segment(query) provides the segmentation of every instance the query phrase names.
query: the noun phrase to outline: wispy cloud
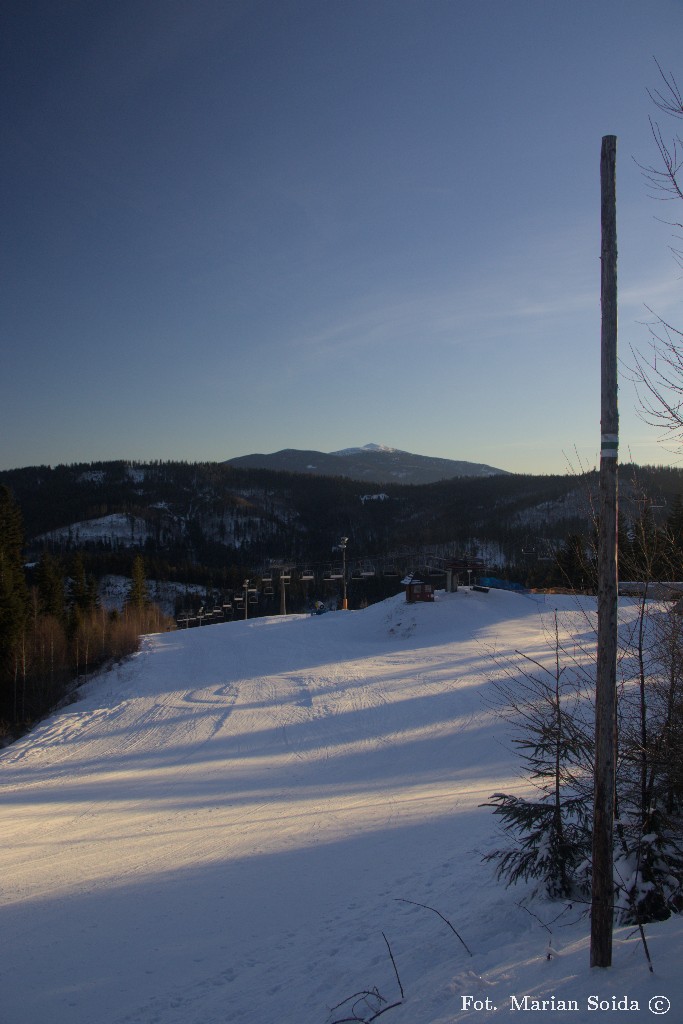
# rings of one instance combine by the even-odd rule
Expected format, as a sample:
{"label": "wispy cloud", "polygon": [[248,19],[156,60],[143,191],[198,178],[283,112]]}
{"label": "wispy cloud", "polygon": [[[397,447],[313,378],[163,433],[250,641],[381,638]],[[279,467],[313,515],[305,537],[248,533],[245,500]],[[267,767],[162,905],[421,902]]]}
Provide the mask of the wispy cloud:
{"label": "wispy cloud", "polygon": [[649,275],[636,282],[632,282],[619,289],[619,303],[622,308],[634,308],[640,319],[647,321],[652,318],[647,310],[652,310],[656,315],[660,315],[677,307],[683,312],[683,272],[679,270],[671,270],[668,274],[655,277]]}
{"label": "wispy cloud", "polygon": [[596,308],[599,302],[599,294],[597,290],[586,291],[566,294],[557,294],[540,301],[520,303],[506,311],[506,315],[521,318],[556,317],[584,311]]}
{"label": "wispy cloud", "polygon": [[483,282],[426,290],[417,290],[412,294],[369,294],[353,308],[331,318],[333,322],[323,325],[312,325],[291,339],[292,350],[328,352],[343,343],[345,352],[355,348],[372,347],[415,337],[436,344],[458,345],[471,339],[475,331],[480,343],[486,338],[512,337],[525,329],[525,322],[536,330],[543,326],[539,321],[552,321],[599,309],[599,294],[595,291],[558,292],[532,298],[530,285],[527,298],[519,284],[500,278]]}

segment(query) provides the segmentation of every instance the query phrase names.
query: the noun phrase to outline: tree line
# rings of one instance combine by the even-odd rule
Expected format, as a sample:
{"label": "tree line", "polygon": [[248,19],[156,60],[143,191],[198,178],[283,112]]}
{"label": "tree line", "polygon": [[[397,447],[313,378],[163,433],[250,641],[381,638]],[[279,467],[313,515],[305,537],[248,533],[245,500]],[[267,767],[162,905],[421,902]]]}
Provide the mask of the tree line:
{"label": "tree line", "polygon": [[[237,575],[248,575],[272,561],[321,562],[333,560],[332,547],[342,535],[349,537],[349,549],[357,559],[390,557],[404,550],[426,549],[447,545],[470,557],[484,556],[492,573],[535,587],[563,585],[556,571],[555,556],[569,536],[580,536],[590,529],[590,511],[598,480],[595,473],[544,477],[512,475],[483,478],[459,478],[422,486],[382,485],[387,501],[363,501],[364,494],[374,485],[353,480],[232,467],[213,463],[166,463],[136,464],[109,462],[53,467],[34,467],[0,473],[0,484],[8,485],[23,514],[29,559],[38,559],[46,545],[64,559],[80,551],[93,574],[128,574],[131,550],[140,551],[156,579],[188,581],[208,586],[234,568]],[[683,470],[663,467],[632,467],[635,493],[646,493],[655,505],[663,505],[683,490]],[[111,514],[126,515],[132,523],[128,536],[117,539],[79,537],[75,524]],[[627,508],[629,522],[637,515],[637,508]]]}
{"label": "tree line", "polygon": [[66,564],[45,550],[36,565],[27,570],[23,558],[24,534],[20,509],[8,488],[0,485],[0,741],[17,735],[71,694],[94,670],[136,651],[141,634],[167,628],[168,622],[148,597],[143,558],[137,554],[131,569],[132,581],[123,611],[108,611],[98,603],[96,578],[87,573],[81,555],[77,552]]}

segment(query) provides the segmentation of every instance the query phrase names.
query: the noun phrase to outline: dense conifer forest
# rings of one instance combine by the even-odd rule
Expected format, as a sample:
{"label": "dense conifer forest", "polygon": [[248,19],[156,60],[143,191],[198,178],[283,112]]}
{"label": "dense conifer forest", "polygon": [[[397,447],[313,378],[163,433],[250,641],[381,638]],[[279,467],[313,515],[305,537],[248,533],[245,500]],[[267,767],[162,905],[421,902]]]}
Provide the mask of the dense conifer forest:
{"label": "dense conifer forest", "polygon": [[[394,558],[400,553],[441,548],[484,558],[489,569],[530,577],[542,572],[570,536],[590,536],[593,528],[597,473],[550,476],[503,475],[485,478],[458,478],[424,486],[370,485],[340,477],[323,477],[236,468],[226,464],[173,462],[141,464],[120,461],[51,467],[32,467],[0,473],[0,483],[8,487],[22,514],[28,560],[36,559],[45,547],[59,555],[81,550],[96,574],[119,571],[130,563],[130,549],[141,550],[152,563],[166,563],[169,570],[221,572],[232,565],[257,571],[272,560],[325,563],[333,559],[332,549],[341,535],[349,537],[349,558]],[[646,498],[660,526],[683,489],[683,471],[671,468],[626,466],[621,469],[620,505],[625,524],[635,523]],[[131,530],[115,533],[103,520],[111,516],[126,517]]]}

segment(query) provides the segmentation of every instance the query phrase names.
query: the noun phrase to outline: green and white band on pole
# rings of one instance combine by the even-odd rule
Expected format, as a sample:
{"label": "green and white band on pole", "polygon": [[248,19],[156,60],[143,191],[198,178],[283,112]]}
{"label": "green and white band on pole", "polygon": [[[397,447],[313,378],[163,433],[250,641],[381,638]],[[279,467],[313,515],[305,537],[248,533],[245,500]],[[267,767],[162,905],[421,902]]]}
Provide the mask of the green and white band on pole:
{"label": "green and white band on pole", "polygon": [[618,434],[609,433],[601,435],[601,458],[605,458],[618,459]]}

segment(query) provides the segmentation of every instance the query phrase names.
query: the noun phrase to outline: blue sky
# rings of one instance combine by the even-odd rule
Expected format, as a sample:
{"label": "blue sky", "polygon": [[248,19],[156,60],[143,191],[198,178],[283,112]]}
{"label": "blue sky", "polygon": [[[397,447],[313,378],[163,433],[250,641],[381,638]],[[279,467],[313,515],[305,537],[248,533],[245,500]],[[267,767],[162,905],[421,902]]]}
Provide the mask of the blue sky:
{"label": "blue sky", "polygon": [[[596,466],[599,448],[599,161],[602,135],[618,136],[617,166],[621,359],[628,364],[630,346],[648,347],[647,307],[683,326],[683,273],[671,256],[672,229],[658,219],[672,211],[651,199],[637,164],[655,161],[647,90],[658,87],[656,60],[682,82],[683,0],[205,0],[31,0],[10,0],[0,26],[3,141],[0,427],[0,468],[115,458],[213,460],[289,447],[331,450],[374,441],[417,452],[538,474]],[[624,375],[620,395],[622,461],[679,463],[637,415],[633,387]]]}

